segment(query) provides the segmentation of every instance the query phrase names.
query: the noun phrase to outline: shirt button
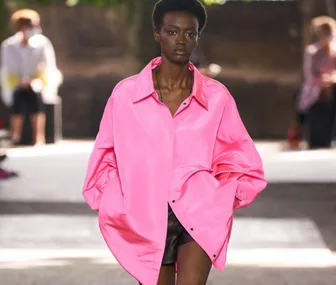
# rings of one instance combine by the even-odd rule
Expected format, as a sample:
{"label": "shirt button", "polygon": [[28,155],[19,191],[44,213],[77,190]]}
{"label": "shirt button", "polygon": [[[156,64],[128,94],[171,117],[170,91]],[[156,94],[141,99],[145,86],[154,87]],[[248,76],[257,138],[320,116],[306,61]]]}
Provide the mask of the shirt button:
{"label": "shirt button", "polygon": [[189,229],[192,231],[195,229],[193,228]]}
{"label": "shirt button", "polygon": [[183,105],[187,105],[186,101],[185,103],[184,101]]}
{"label": "shirt button", "polygon": [[173,200],[172,199],[172,203],[175,203],[177,201]]}
{"label": "shirt button", "polygon": [[216,258],[216,254],[214,254],[213,257]]}

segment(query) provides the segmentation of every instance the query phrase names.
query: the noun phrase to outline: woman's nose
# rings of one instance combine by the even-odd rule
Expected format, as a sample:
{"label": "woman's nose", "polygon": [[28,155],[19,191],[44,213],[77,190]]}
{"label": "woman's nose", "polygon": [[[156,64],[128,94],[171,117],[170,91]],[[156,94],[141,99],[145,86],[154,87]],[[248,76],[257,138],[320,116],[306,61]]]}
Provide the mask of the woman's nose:
{"label": "woman's nose", "polygon": [[179,33],[176,40],[176,43],[181,44],[185,44],[186,38],[184,33]]}

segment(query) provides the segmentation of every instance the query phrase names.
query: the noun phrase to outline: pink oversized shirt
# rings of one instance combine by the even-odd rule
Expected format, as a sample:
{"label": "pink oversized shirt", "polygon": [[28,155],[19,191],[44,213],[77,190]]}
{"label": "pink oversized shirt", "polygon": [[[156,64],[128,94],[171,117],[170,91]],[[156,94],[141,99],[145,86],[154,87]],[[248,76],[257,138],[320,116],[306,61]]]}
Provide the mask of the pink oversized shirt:
{"label": "pink oversized shirt", "polygon": [[182,103],[173,118],[167,106],[160,102],[153,85],[152,70],[161,63],[161,58],[156,58],[137,75],[124,80],[117,85],[107,103],[100,127],[89,162],[83,191],[83,195],[92,209],[99,211],[99,224],[103,237],[114,256],[125,270],[144,285],[156,285],[164,252],[167,229],[168,202],[181,223],[194,239],[206,252],[217,269],[222,270],[225,266],[227,249],[231,231],[234,210],[249,205],[266,186],[261,159],[252,141],[241,120],[234,101],[228,90],[220,83],[204,76],[190,63],[190,68],[194,73],[194,84],[192,94]]}

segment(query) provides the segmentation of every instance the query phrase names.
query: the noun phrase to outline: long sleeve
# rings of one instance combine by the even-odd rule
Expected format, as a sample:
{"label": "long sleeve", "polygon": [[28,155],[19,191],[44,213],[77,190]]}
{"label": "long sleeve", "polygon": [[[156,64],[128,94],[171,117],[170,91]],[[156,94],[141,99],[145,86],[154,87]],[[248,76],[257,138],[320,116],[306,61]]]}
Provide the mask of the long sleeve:
{"label": "long sleeve", "polygon": [[16,75],[9,72],[9,68],[8,63],[10,59],[10,55],[8,51],[8,47],[5,41],[1,46],[1,68],[0,66],[1,72],[1,79],[2,99],[3,101],[6,106],[11,106],[13,102],[13,92],[15,88],[19,83],[20,79],[20,77]]}
{"label": "long sleeve", "polygon": [[317,47],[315,43],[306,47],[304,52],[303,67],[304,80],[298,97],[297,104],[298,111],[303,112],[307,112],[312,105],[318,100],[321,90],[321,86],[317,84],[316,79],[319,80],[321,76],[318,69],[316,69],[316,64],[314,61],[314,56],[317,52]]}
{"label": "long sleeve", "polygon": [[112,114],[113,94],[107,102],[103,116],[100,125],[99,131],[95,141],[94,147],[89,160],[84,184],[83,189],[83,195],[90,207],[94,210],[99,210],[100,200],[105,187],[113,177],[117,176],[117,167],[113,142],[113,129]]}
{"label": "long sleeve", "polygon": [[225,184],[228,183],[232,184],[234,180],[237,184],[235,209],[241,208],[247,206],[252,203],[262,190],[266,187],[266,183],[261,159],[252,140],[249,135],[242,122],[235,103],[231,95],[230,95],[227,101],[222,117],[217,136],[214,153],[213,167],[214,175],[220,182],[222,188],[225,192]]}
{"label": "long sleeve", "polygon": [[38,92],[43,91],[49,95],[54,96],[57,92],[59,87],[63,80],[63,77],[61,73],[57,68],[55,51],[53,46],[50,40],[46,38],[44,38],[45,43],[44,43],[43,47],[41,63],[39,64],[37,72],[34,76],[34,81],[33,79],[32,85],[33,89]]}
{"label": "long sleeve", "polygon": [[[303,68],[304,80],[307,82],[313,82],[314,77],[313,70],[313,55],[314,49],[316,49],[314,45],[312,45],[305,48],[303,62]],[[317,75],[319,74],[314,74]]]}
{"label": "long sleeve", "polygon": [[54,80],[53,75],[54,75],[56,70],[57,70],[55,52],[52,44],[49,39],[46,39],[46,42],[43,49],[43,64],[41,64],[41,68],[37,74],[36,77],[42,81],[45,86],[49,84]]}

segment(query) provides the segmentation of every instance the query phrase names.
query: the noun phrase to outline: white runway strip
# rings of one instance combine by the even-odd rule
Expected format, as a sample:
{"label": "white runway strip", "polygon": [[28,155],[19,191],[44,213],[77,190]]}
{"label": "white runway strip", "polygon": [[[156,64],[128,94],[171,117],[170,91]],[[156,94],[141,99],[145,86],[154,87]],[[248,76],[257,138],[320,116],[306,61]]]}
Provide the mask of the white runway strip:
{"label": "white runway strip", "polygon": [[[237,266],[247,266],[271,268],[324,268],[336,266],[336,256],[326,249],[265,249],[262,248],[258,249],[247,249],[241,250],[235,249],[231,249],[228,254],[228,266],[232,265]],[[117,264],[116,260],[113,258],[108,250],[86,249],[0,249],[0,269],[40,267],[47,266],[64,266],[71,262],[71,259],[89,259],[90,263],[109,264]]]}
{"label": "white runway strip", "polygon": [[[336,182],[336,149],[307,151],[284,151],[282,148],[282,142],[256,142],[257,148],[263,159],[266,176],[269,182]],[[8,149],[8,156],[12,158],[49,157],[54,157],[60,155],[82,154],[89,155],[93,147],[93,141],[65,141],[52,145],[48,145],[36,147],[27,147]]]}

